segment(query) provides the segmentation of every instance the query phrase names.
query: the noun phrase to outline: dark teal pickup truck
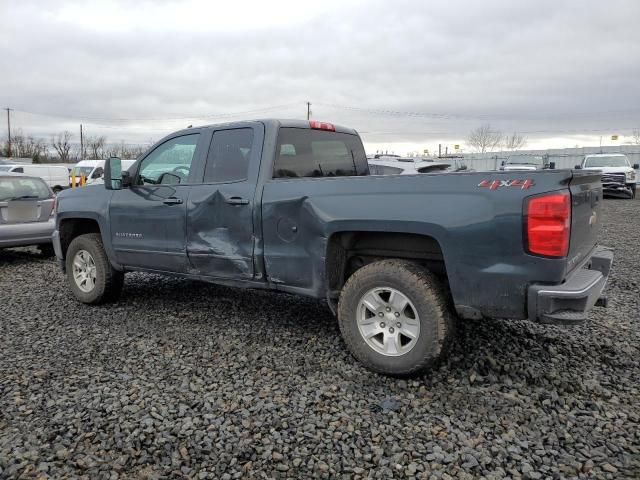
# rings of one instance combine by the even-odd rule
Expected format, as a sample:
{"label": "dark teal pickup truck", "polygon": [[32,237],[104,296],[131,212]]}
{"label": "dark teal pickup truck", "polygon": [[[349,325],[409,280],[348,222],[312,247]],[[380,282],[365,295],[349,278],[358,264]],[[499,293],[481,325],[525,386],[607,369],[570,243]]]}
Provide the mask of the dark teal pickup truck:
{"label": "dark teal pickup truck", "polygon": [[191,128],[176,132],[159,141],[125,173],[117,157],[105,162],[105,185],[68,190],[59,195],[54,246],[74,296],[87,305],[117,299],[127,271],[147,271],[245,288],[269,289],[324,299],[337,317],[345,341],[352,354],[371,369],[385,374],[408,375],[429,367],[448,350],[456,317],[522,319],[548,323],[575,324],[585,320],[589,309],[600,300],[613,257],[612,251],[597,245],[602,191],[599,172],[562,170],[452,173],[387,176],[370,175],[363,145],[355,130],[317,121],[261,120]]}

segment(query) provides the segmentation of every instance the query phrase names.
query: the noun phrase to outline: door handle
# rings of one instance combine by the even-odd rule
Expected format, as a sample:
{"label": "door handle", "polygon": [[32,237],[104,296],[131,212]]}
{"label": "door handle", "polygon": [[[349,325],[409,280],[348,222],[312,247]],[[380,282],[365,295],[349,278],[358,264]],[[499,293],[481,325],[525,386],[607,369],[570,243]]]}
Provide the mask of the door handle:
{"label": "door handle", "polygon": [[231,197],[226,199],[226,203],[233,205],[248,205],[249,201],[246,199],[239,197]]}
{"label": "door handle", "polygon": [[182,198],[170,197],[163,201],[164,204],[169,205],[182,204],[183,202]]}

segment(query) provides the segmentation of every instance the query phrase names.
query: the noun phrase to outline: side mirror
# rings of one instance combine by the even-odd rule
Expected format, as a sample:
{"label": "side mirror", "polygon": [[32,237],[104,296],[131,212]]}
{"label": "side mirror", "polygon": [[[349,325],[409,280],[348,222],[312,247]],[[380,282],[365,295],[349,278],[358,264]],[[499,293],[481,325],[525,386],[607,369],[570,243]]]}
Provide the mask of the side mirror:
{"label": "side mirror", "polygon": [[104,184],[106,189],[111,190],[118,190],[122,189],[122,170],[121,159],[117,157],[111,157],[105,162],[104,173]]}
{"label": "side mirror", "polygon": [[549,162],[548,167],[550,169],[555,169],[556,167],[556,162]]}
{"label": "side mirror", "polygon": [[575,165],[574,169],[575,168],[577,170],[583,169],[582,168],[582,166],[580,165]]}
{"label": "side mirror", "polygon": [[640,169],[640,164],[637,163],[633,165],[633,169],[637,170]]}
{"label": "side mirror", "polygon": [[501,161],[501,166],[504,166],[505,165],[505,161],[503,161],[505,160]]}
{"label": "side mirror", "polygon": [[166,185],[175,185],[180,184],[181,180],[179,176],[169,172],[164,172],[160,177],[158,181],[159,184]]}
{"label": "side mirror", "polygon": [[91,176],[92,179],[96,179],[101,177],[103,175],[104,171],[105,170],[101,167],[97,167],[99,168],[96,168]]}

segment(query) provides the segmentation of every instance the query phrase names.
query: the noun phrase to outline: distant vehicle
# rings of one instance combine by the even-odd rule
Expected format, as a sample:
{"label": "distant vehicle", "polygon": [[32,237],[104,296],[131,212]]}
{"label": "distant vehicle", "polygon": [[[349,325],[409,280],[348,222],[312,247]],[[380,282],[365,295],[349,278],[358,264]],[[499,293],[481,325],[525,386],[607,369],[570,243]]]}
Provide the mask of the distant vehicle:
{"label": "distant vehicle", "polygon": [[23,173],[26,175],[36,176],[44,180],[47,184],[56,194],[68,186],[68,179],[69,171],[66,166],[58,165],[36,164],[15,164],[13,165],[0,165],[0,172],[8,172]]}
{"label": "distant vehicle", "polygon": [[447,163],[426,161],[412,162],[397,160],[368,160],[370,173],[372,175],[413,175],[421,173],[442,173],[451,171],[451,165]]}
{"label": "distant vehicle", "polygon": [[[103,177],[104,171],[104,167],[106,160],[81,160],[74,166],[68,174],[68,183],[70,187],[75,177],[75,186],[79,186],[82,177],[84,177],[86,185],[97,184],[104,184]],[[123,168],[124,170],[134,164],[136,160],[122,160]]]}
{"label": "distant vehicle", "polygon": [[[122,290],[125,272],[145,271],[244,288],[268,289],[324,299],[338,319],[339,326],[349,350],[371,370],[404,376],[424,369],[445,356],[452,339],[453,315],[471,319],[492,318],[525,319],[546,323],[575,324],[583,322],[603,291],[614,253],[598,245],[602,198],[600,172],[549,170],[519,173],[479,172],[464,174],[371,176],[361,139],[355,130],[324,122],[271,119],[190,128],[170,134],[146,152],[127,173],[118,158],[110,158],[105,165],[104,187],[74,188],[60,193],[53,244],[71,291],[79,301],[92,305],[115,300]],[[414,167],[420,163],[394,163]]]}
{"label": "distant vehicle", "polygon": [[[95,178],[92,178],[90,182],[87,184],[94,185],[103,185],[104,183],[104,176],[102,172],[99,177]],[[134,165],[136,161],[134,160],[121,160],[122,169],[123,171],[127,170]]]}
{"label": "distant vehicle", "polygon": [[55,195],[50,188],[41,178],[20,173],[0,172],[0,248],[37,245],[44,254],[53,255],[52,234],[55,228],[54,214],[56,202]]}
{"label": "distant vehicle", "polygon": [[555,169],[555,162],[549,162],[546,156],[525,155],[512,155],[507,158],[507,160],[502,162],[500,169],[502,171],[528,171],[548,169]]}
{"label": "distant vehicle", "polygon": [[637,185],[637,175],[635,171],[640,168],[638,164],[631,165],[627,156],[623,154],[594,154],[590,155],[586,155],[581,164],[574,167],[577,169],[594,170],[598,170],[602,171],[602,181],[604,194],[621,197],[635,198]]}

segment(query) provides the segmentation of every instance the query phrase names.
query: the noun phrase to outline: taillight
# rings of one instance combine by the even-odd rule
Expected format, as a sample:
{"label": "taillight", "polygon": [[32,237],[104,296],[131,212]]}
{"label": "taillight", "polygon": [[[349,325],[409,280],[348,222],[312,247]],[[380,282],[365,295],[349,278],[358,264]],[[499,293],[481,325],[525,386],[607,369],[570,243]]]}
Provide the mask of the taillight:
{"label": "taillight", "polygon": [[525,248],[530,254],[556,258],[564,257],[568,254],[570,238],[571,210],[571,199],[568,191],[555,193],[532,197],[527,199],[525,205]]}
{"label": "taillight", "polygon": [[57,204],[57,196],[54,195],[53,200],[52,208],[51,211],[50,216],[54,216],[56,212]]}
{"label": "taillight", "polygon": [[334,131],[336,130],[334,125],[330,123],[317,121],[315,120],[310,120],[309,122],[310,128],[314,129],[330,131],[336,132]]}

